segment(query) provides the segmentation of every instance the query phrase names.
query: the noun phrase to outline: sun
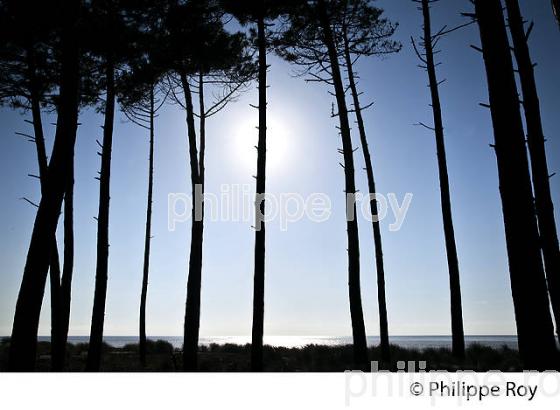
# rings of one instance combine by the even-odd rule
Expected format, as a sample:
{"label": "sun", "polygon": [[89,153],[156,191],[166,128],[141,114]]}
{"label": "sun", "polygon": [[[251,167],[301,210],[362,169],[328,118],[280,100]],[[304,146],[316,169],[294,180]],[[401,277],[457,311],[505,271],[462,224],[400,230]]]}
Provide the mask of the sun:
{"label": "sun", "polygon": [[[267,119],[267,172],[274,173],[283,168],[290,168],[285,166],[290,159],[290,151],[292,135],[291,129],[287,123],[279,118],[270,115]],[[252,119],[241,122],[234,131],[233,135],[236,152],[236,160],[245,167],[253,171],[256,169],[257,155],[256,147],[258,140],[258,121]]]}

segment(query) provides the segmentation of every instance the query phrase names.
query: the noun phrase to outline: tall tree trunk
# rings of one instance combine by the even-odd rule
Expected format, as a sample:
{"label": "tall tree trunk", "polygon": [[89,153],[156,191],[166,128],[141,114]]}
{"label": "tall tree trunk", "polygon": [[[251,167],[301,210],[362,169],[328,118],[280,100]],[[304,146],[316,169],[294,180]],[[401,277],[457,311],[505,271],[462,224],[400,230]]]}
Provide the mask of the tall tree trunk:
{"label": "tall tree trunk", "polygon": [[349,121],[344,89],[337,52],[324,0],[318,0],[318,16],[323,32],[324,42],[328,51],[338,110],[338,115],[340,123],[340,131],[342,142],[342,151],[344,160],[346,203],[347,234],[348,242],[348,278],[350,309],[352,326],[355,367],[366,371],[368,364],[367,344],[361,297],[360,280],[360,265],[359,240],[355,198],[356,189],[355,184],[355,171]]}
{"label": "tall tree trunk", "polygon": [[[48,171],[48,165],[42,124],[39,97],[36,84],[34,69],[30,62],[31,88],[31,100],[30,98],[32,117],[32,122],[34,130],[34,138],[39,168],[39,176],[41,188],[41,195],[44,195],[47,188],[46,180]],[[51,258],[49,268],[51,303],[51,347],[52,345],[57,326],[59,293],[60,273],[60,265],[56,235],[52,241]]]}
{"label": "tall tree trunk", "polygon": [[109,222],[111,161],[115,104],[115,85],[114,81],[115,71],[112,57],[108,57],[105,68],[107,85],[102,144],[100,180],[100,194],[98,214],[97,253],[95,287],[89,347],[86,367],[86,371],[100,371],[103,339],[103,334],[108,274],[109,244]]}
{"label": "tall tree trunk", "polygon": [[550,297],[556,325],[556,333],[560,341],[560,251],[549,178],[549,173],[546,156],[544,132],[541,120],[540,105],[535,78],[533,63],[530,54],[518,0],[506,0],[510,32],[512,36],[515,56],[517,61],[523,96],[523,103],[527,128],[527,135],[535,198],[535,203],[540,234],[540,242],[543,252],[545,269]]}
{"label": "tall tree trunk", "polygon": [[434,59],[429,0],[422,0],[422,7],[424,22],[424,40],[425,56],[431,94],[432,106],[438,163],[442,212],[450,285],[452,344],[452,352],[455,357],[463,358],[465,354],[465,349],[460,282],[459,266],[452,215],[450,191],[444,136],[444,131],[436,68]]}
{"label": "tall tree trunk", "polygon": [[267,115],[267,49],[266,30],[263,11],[257,20],[258,50],[258,83],[259,101],[258,106],[259,116],[257,154],[256,190],[255,203],[255,244],[254,265],[253,310],[251,356],[251,371],[263,371],[264,306],[265,282],[265,220],[264,222],[266,185]]}
{"label": "tall tree trunk", "polygon": [[[189,260],[189,271],[187,285],[187,296],[185,312],[183,359],[183,370],[188,371],[195,371],[197,367],[197,362],[200,316],[201,273],[202,267],[203,223],[204,214],[202,173],[199,163],[197,148],[197,139],[195,126],[194,111],[191,89],[185,74],[181,74],[181,79],[185,96],[191,172],[191,184],[193,201],[190,255]],[[201,145],[205,136],[201,135]]]}
{"label": "tall tree trunk", "polygon": [[150,120],[149,161],[148,191],[146,219],[145,240],[144,254],[143,273],[140,308],[140,334],[139,345],[140,361],[142,366],[146,367],[146,304],[148,284],[149,272],[151,237],[152,210],[154,159],[154,118],[155,114],[154,101],[154,85],[151,86],[150,93]]}
{"label": "tall tree trunk", "polygon": [[362,115],[362,108],[359,99],[359,94],[357,87],[353,70],[353,65],[349,45],[347,32],[344,29],[344,50],[345,58],[348,74],[348,79],[353,100],[354,109],[359,132],[366,169],[370,199],[370,211],[372,218],[377,278],[377,295],[379,310],[381,358],[386,362],[390,362],[390,351],[388,325],[385,284],[385,274],[380,222],[378,216],[378,205],[373,196],[377,193],[371,156],[369,149],[365,127]]}
{"label": "tall tree trunk", "polygon": [[44,246],[51,243],[55,235],[65,190],[67,176],[72,162],[77,129],[79,72],[79,54],[76,30],[76,24],[80,13],[81,1],[75,0],[68,3],[63,10],[64,26],[62,32],[60,97],[55,140],[47,176],[47,185],[36,216],[17,302],[13,325],[10,349],[9,369],[20,371],[29,371],[34,369],[36,356],[37,334],[42,303],[53,246]]}
{"label": "tall tree trunk", "polygon": [[[47,156],[41,116],[40,99],[38,90],[39,86],[36,76],[35,57],[32,47],[27,51],[30,83],[30,102],[35,143],[38,163],[40,184],[41,188],[41,195],[44,195],[47,188],[48,161]],[[60,333],[61,317],[60,305],[61,301],[60,296],[60,262],[56,234],[52,241],[51,259],[49,269],[51,304],[51,333],[52,369],[56,371],[55,360],[55,352],[57,350],[57,334]]]}
{"label": "tall tree trunk", "polygon": [[60,297],[58,329],[53,340],[52,353],[52,369],[55,371],[64,371],[66,350],[69,326],[71,303],[71,290],[74,260],[74,243],[73,220],[73,203],[74,181],[74,164],[72,163],[69,170],[66,188],[64,198],[64,244],[63,265],[61,283],[59,297]]}
{"label": "tall tree trunk", "polygon": [[[56,234],[52,240],[52,245],[49,268],[51,307],[51,350],[54,351],[56,346],[56,335],[59,331],[60,321],[60,262]],[[42,126],[40,108],[38,96],[33,87],[31,95],[31,103],[34,131],[34,136],[39,166],[39,176],[41,187],[41,194],[45,195],[47,184],[46,182],[48,170],[46,151]]]}
{"label": "tall tree trunk", "polygon": [[553,369],[557,366],[558,354],[555,343],[553,326],[539,244],[539,236],[534,208],[531,183],[522,122],[511,54],[500,0],[475,0],[476,15],[479,27],[487,76],[494,135],[508,255],[511,284],[517,328],[519,350],[526,369],[537,370]]}

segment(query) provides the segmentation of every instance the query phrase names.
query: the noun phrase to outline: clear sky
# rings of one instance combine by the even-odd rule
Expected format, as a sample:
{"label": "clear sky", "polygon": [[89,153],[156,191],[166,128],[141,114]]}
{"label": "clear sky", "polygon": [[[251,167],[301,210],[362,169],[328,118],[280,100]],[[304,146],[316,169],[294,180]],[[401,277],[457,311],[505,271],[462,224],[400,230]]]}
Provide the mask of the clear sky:
{"label": "clear sky", "polygon": [[[332,199],[332,217],[322,224],[303,220],[282,231],[275,221],[267,226],[265,335],[347,335],[351,334],[347,287],[347,265],[343,181],[335,119],[330,118],[332,99],[324,86],[308,84],[293,75],[293,68],[272,55],[269,82],[269,147],[268,190],[273,193],[326,193]],[[389,232],[390,218],[382,223],[385,257],[389,325],[390,335],[450,335],[449,290],[440,208],[434,138],[430,131],[412,125],[420,121],[431,123],[426,73],[419,69],[410,45],[410,36],[419,37],[422,17],[411,0],[378,0],[388,17],[401,23],[396,37],[404,44],[402,53],[383,60],[362,60],[358,66],[363,102],[376,101],[365,117],[379,193],[414,194],[408,215],[400,232]],[[461,272],[465,334],[515,334],[495,160],[489,111],[477,105],[488,100],[481,55],[468,46],[479,43],[477,26],[471,26],[441,41],[439,76],[448,80],[441,88],[456,235]],[[110,256],[105,335],[137,335],[147,184],[148,135],[144,130],[128,123],[120,113],[116,120],[111,187]],[[190,192],[184,114],[175,106],[166,106],[156,122],[155,180],[152,253],[147,314],[148,335],[181,335],[186,289],[190,223],[182,223],[173,233],[167,230],[167,194]],[[0,335],[10,335],[15,304],[36,209],[19,198],[39,199],[39,183],[26,175],[37,172],[34,146],[14,135],[14,131],[30,131],[24,116],[4,108],[0,112],[0,232]],[[251,320],[254,233],[249,222],[208,222],[205,229],[201,323],[201,336],[250,335]],[[92,111],[82,112],[76,152],[75,218],[76,251],[70,335],[88,335],[93,301],[98,190],[97,173],[100,163],[95,140],[101,138],[102,117]],[[252,192],[256,165],[257,111],[248,106],[257,102],[255,89],[209,121],[207,136],[207,191],[219,194],[221,184],[250,184]],[[548,0],[521,0],[525,17],[536,22],[530,44],[535,59],[551,173],[560,169],[560,31],[555,24]],[[360,222],[363,303],[368,335],[378,335],[378,314],[371,224],[362,218]],[[434,29],[446,23],[451,27],[466,22],[459,12],[473,11],[467,0],[448,0],[433,7]],[[43,306],[40,335],[50,334],[48,295]],[[52,143],[54,117],[45,117],[47,135]],[[357,174],[358,189],[367,192],[365,171]],[[555,203],[560,209],[560,192],[556,177],[552,181]],[[362,152],[356,151],[357,170],[363,168]]]}

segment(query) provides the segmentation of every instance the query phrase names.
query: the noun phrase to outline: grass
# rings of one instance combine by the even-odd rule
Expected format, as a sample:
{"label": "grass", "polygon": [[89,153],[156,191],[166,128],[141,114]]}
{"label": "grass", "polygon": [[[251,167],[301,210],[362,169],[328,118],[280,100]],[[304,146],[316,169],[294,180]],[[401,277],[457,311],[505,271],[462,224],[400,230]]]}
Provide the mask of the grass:
{"label": "grass", "polygon": [[[453,371],[462,370],[485,371],[495,370],[510,372],[523,370],[517,351],[504,346],[498,349],[476,344],[467,347],[465,360],[459,360],[453,357],[449,349],[441,348],[413,349],[391,346],[392,359],[390,363],[379,367],[385,370],[396,371],[403,368],[396,363],[414,361],[417,367],[420,360],[426,362],[426,370],[442,370]],[[339,346],[309,345],[301,348],[292,348],[265,346],[264,351],[265,372],[342,372],[353,368],[352,345]],[[128,344],[118,349],[104,343],[102,370],[109,372],[132,372],[141,371],[172,372],[181,370],[181,351],[165,341],[160,340],[147,342],[147,365],[144,369],[139,365],[138,344]],[[242,372],[249,371],[250,354],[250,345],[227,344],[223,345],[212,344],[199,347],[199,370],[207,372]],[[83,371],[87,355],[88,343],[68,344],[67,355],[67,371],[76,372]],[[50,371],[50,342],[39,342],[38,346],[36,370],[41,371]],[[10,340],[4,338],[0,344],[0,371],[6,370]],[[370,361],[380,361],[380,349],[372,346],[369,350]]]}

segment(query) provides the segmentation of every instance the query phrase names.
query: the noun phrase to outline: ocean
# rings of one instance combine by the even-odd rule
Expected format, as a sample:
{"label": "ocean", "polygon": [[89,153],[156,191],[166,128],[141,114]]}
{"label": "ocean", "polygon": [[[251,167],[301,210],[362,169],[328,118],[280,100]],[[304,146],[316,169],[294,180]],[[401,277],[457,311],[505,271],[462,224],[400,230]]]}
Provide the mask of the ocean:
{"label": "ocean", "polygon": [[[303,347],[310,344],[334,346],[351,344],[353,339],[349,336],[264,336],[264,344],[281,347]],[[420,349],[431,348],[451,348],[451,336],[392,336],[389,343],[406,348],[416,348]],[[478,344],[498,348],[505,346],[517,350],[517,336],[465,336],[465,345]],[[217,336],[215,337],[201,337],[199,341],[200,345],[220,344],[238,344],[243,345],[251,342],[250,336]],[[132,343],[138,343],[138,336],[105,336],[104,341],[111,346],[120,347]],[[181,348],[183,340],[182,336],[149,336],[149,340],[163,340],[167,341],[177,348]],[[71,343],[88,343],[89,336],[70,336],[68,340]],[[379,345],[379,336],[368,336],[367,341],[369,346]],[[51,337],[39,337],[39,341],[49,341]]]}

